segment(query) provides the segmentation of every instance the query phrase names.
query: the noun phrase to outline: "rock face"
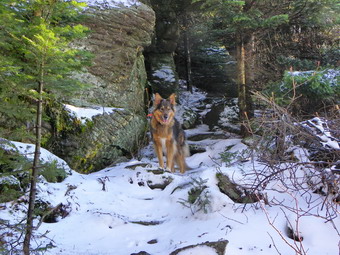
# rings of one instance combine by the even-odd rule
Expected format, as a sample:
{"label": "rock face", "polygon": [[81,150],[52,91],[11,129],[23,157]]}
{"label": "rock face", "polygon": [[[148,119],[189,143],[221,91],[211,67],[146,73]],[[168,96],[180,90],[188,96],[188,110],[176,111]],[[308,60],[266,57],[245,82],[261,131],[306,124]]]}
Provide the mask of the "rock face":
{"label": "rock face", "polygon": [[69,164],[71,168],[83,173],[88,173],[100,170],[120,160],[121,157],[131,157],[136,150],[139,143],[143,138],[147,129],[145,116],[141,114],[137,114],[130,111],[121,109],[109,114],[105,114],[94,116],[91,121],[86,122],[86,124],[69,132],[63,132],[62,139],[58,139],[57,144],[53,146],[58,151],[58,156],[62,158]]}
{"label": "rock face", "polygon": [[143,98],[145,85],[147,79],[145,70],[143,53],[144,47],[150,45],[155,23],[155,14],[151,8],[143,4],[135,5],[137,6],[102,9],[91,7],[87,12],[87,18],[84,24],[92,30],[89,37],[79,43],[79,47],[84,47],[94,54],[93,65],[88,69],[88,73],[78,76],[79,79],[93,85],[90,89],[84,91],[76,97],[81,103],[88,102],[98,105],[127,108],[135,112],[141,112],[144,108],[144,103]]}
{"label": "rock face", "polygon": [[150,0],[149,3],[156,12],[156,19],[155,34],[152,40],[151,46],[147,48],[145,56],[146,56],[146,60],[148,73],[148,79],[151,85],[153,92],[157,92],[166,98],[172,93],[178,91],[178,76],[177,74],[173,56],[177,46],[177,42],[179,38],[180,30],[178,18],[179,1],[157,0]]}
{"label": "rock face", "polygon": [[79,80],[92,85],[89,89],[75,95],[68,101],[75,106],[88,107],[98,105],[108,107],[118,107],[121,109],[111,113],[94,116],[93,119],[72,132],[62,131],[62,135],[57,135],[58,138],[51,142],[53,152],[67,161],[73,169],[86,173],[99,170],[113,163],[121,156],[130,156],[147,129],[146,122],[144,95],[147,78],[143,54],[144,47],[150,44],[155,22],[155,15],[153,10],[145,4],[139,3],[129,7],[122,6],[118,7],[103,6],[91,7],[85,12],[86,18],[84,24],[90,28],[91,32],[87,38],[79,42],[74,46],[89,50],[94,55],[93,64],[86,73],[74,76]]}

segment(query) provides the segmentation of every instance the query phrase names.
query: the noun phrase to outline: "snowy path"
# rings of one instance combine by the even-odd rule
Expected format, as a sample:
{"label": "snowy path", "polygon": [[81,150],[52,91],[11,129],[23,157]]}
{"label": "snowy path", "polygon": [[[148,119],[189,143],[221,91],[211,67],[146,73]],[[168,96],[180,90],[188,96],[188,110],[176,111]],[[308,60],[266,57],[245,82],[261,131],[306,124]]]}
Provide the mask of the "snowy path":
{"label": "snowy path", "polygon": [[[283,240],[268,222],[266,215],[259,205],[255,206],[247,205],[244,211],[244,205],[235,203],[228,197],[221,193],[217,185],[216,173],[224,173],[236,180],[241,180],[244,172],[263,167],[257,161],[236,163],[228,167],[222,163],[220,153],[230,146],[230,152],[239,152],[247,148],[237,136],[226,139],[208,139],[188,142],[204,147],[206,151],[198,152],[187,159],[188,165],[194,168],[182,175],[178,172],[157,174],[158,165],[151,144],[142,150],[143,159],[133,160],[116,165],[88,175],[83,175],[75,172],[61,183],[52,184],[45,182],[39,184],[39,198],[49,202],[54,206],[62,203],[69,213],[66,217],[58,219],[58,223],[42,223],[35,234],[47,234],[48,239],[43,238],[37,239],[37,246],[40,242],[51,243],[55,248],[47,250],[46,254],[61,255],[124,255],[136,254],[167,255],[180,247],[222,240],[229,240],[225,255],[271,255],[276,254],[295,255],[295,251],[284,242],[289,241],[293,246],[299,244],[287,238]],[[308,255],[335,255],[339,253],[338,246],[339,236],[331,223],[325,223],[323,219],[305,216],[300,219],[300,229],[304,237],[303,245]],[[201,179],[205,181],[210,202],[207,214],[201,211],[194,212],[179,202],[188,199],[188,192],[192,188],[191,181]],[[280,206],[266,207],[266,211],[276,227],[286,236],[285,227],[287,219]],[[23,212],[13,208],[21,208],[25,205],[14,206],[7,202],[6,207],[10,210],[0,210],[0,218],[5,219],[25,218]],[[215,250],[204,247],[199,247],[178,254],[207,255],[216,255]],[[188,138],[198,134],[209,134],[207,125],[202,125],[187,131]],[[295,201],[286,193],[275,194],[277,198],[291,204]],[[333,223],[340,229],[339,217]],[[162,183],[162,188],[149,188]],[[304,206],[303,201],[299,201],[299,206]],[[319,199],[317,195],[311,199]],[[267,196],[274,196],[272,192]]]}

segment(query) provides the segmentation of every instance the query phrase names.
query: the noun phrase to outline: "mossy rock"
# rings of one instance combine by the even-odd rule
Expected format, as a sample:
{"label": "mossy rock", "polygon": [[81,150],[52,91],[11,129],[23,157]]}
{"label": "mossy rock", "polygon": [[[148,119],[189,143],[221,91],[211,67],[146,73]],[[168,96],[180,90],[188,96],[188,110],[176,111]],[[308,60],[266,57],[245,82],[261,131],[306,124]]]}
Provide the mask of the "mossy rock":
{"label": "mossy rock", "polygon": [[226,175],[221,173],[217,173],[216,176],[218,180],[218,184],[217,184],[221,192],[226,195],[232,200],[237,203],[253,203],[257,202],[263,197],[262,194],[261,194],[244,189],[242,186],[238,185],[230,180],[230,178]]}
{"label": "mossy rock", "polygon": [[66,135],[63,139],[54,141],[54,153],[65,160],[70,166],[74,170],[84,173],[88,173],[97,171],[114,164],[117,160],[123,156],[129,158],[136,152],[143,139],[148,128],[147,126],[146,117],[132,112],[119,109],[109,114],[96,115],[92,118],[93,124],[84,130],[76,134],[71,133]]}
{"label": "mossy rock", "polygon": [[[206,241],[208,242],[201,243],[199,244],[186,246],[182,248],[180,248],[170,253],[170,255],[176,255],[184,251],[190,252],[190,249],[192,249],[196,247],[200,247],[205,246],[214,249],[217,255],[224,255],[225,253],[228,242],[227,240],[219,240],[221,241],[212,242]],[[192,253],[187,253],[190,254]]]}

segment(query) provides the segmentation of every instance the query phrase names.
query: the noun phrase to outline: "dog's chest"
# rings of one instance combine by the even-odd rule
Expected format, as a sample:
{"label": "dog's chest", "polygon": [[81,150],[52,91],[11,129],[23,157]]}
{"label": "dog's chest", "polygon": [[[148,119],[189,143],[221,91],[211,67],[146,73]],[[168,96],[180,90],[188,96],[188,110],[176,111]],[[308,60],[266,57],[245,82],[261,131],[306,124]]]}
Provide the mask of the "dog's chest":
{"label": "dog's chest", "polygon": [[162,139],[164,138],[164,139],[168,138],[173,135],[173,124],[171,125],[162,125],[157,122],[155,122],[151,127],[152,134]]}
{"label": "dog's chest", "polygon": [[162,138],[160,139],[163,153],[166,153],[166,138]]}

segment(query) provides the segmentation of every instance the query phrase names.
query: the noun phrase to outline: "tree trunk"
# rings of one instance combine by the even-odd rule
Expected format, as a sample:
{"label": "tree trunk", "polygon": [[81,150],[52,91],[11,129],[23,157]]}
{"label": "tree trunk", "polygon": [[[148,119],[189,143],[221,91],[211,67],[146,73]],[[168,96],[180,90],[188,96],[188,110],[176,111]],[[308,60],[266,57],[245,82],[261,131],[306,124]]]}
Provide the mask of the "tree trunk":
{"label": "tree trunk", "polygon": [[244,41],[245,53],[245,72],[246,82],[245,80],[246,88],[246,108],[247,116],[248,118],[252,118],[254,116],[254,112],[252,100],[251,95],[251,90],[254,86],[255,76],[255,60],[254,56],[255,46],[254,41],[254,36],[252,33],[248,35]]}
{"label": "tree trunk", "polygon": [[183,17],[184,35],[184,47],[185,53],[186,71],[186,75],[187,91],[193,92],[192,89],[192,76],[191,61],[190,42],[188,34],[188,19],[187,14],[184,14]]}
{"label": "tree trunk", "polygon": [[251,34],[248,35],[238,34],[236,40],[236,47],[237,69],[238,77],[237,81],[238,87],[238,96],[239,116],[241,124],[241,135],[245,137],[250,135],[250,131],[247,127],[248,120],[253,117],[253,109],[250,89],[254,82],[254,55],[253,57],[254,49],[254,36]]}
{"label": "tree trunk", "polygon": [[37,104],[36,127],[36,137],[35,150],[31,176],[30,185],[29,204],[27,214],[26,232],[23,247],[23,251],[25,255],[30,255],[30,241],[32,236],[33,228],[34,207],[35,203],[36,193],[36,189],[37,179],[39,171],[39,164],[40,166],[39,160],[41,152],[40,153],[41,143],[41,137],[42,115],[42,95],[44,82],[43,77],[44,79],[44,62],[42,62],[40,68],[40,79],[38,89],[39,96]]}
{"label": "tree trunk", "polygon": [[246,82],[245,60],[245,50],[242,36],[243,35],[239,34],[236,39],[236,48],[237,66],[237,70],[238,76],[237,80],[238,88],[238,96],[239,116],[241,124],[241,134],[246,137],[249,132],[248,132],[246,127],[245,122],[247,119],[247,103]]}

